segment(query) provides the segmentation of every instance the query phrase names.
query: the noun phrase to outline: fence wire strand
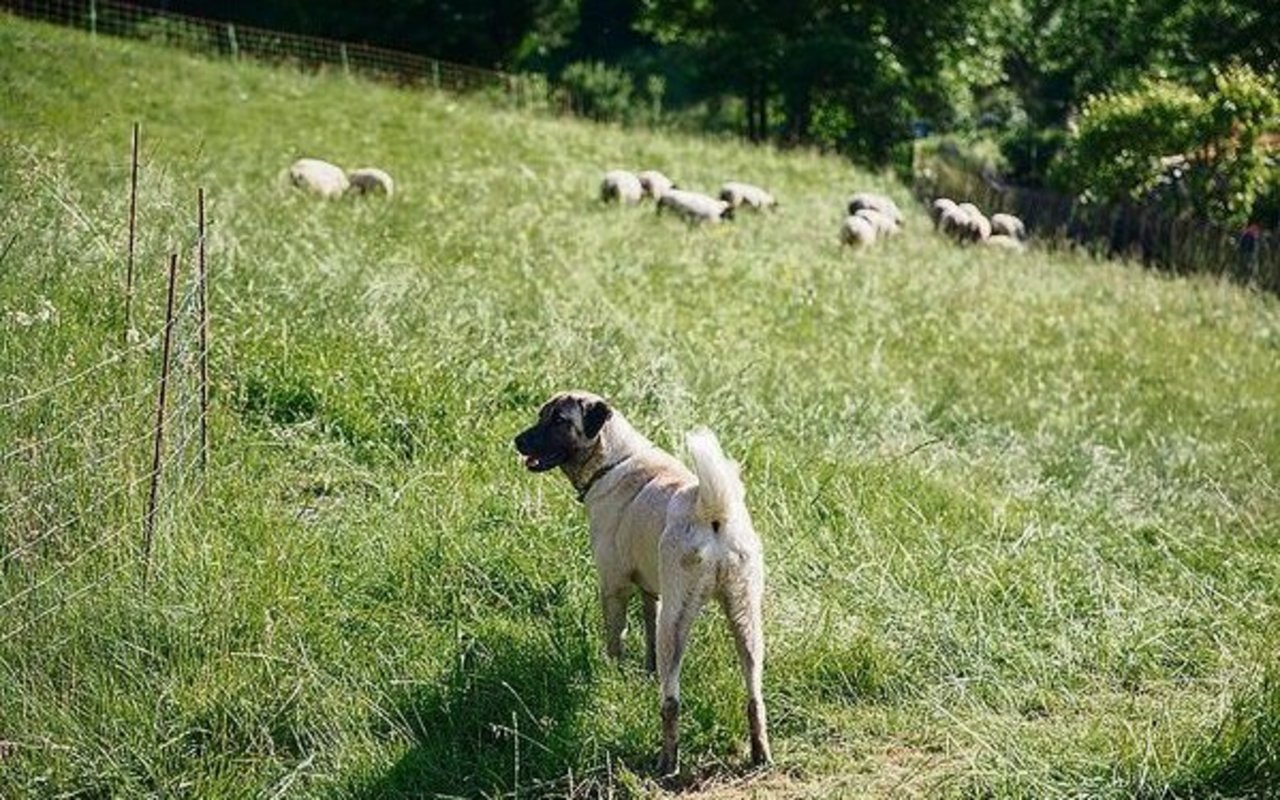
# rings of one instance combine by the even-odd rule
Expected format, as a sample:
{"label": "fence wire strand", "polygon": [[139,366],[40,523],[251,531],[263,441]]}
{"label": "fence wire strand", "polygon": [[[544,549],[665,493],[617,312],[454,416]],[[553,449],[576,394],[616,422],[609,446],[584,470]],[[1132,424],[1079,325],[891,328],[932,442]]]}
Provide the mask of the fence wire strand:
{"label": "fence wire strand", "polygon": [[[130,566],[143,566],[135,552],[115,553],[118,563],[87,576],[79,566],[142,530],[143,515],[136,506],[138,489],[151,481],[156,472],[141,463],[156,435],[154,420],[155,398],[162,380],[158,370],[143,377],[137,370],[127,370],[105,382],[85,384],[87,379],[143,349],[155,349],[168,327],[176,343],[170,361],[170,403],[164,414],[170,425],[158,474],[162,485],[155,509],[161,524],[172,524],[196,494],[204,490],[205,475],[197,467],[201,408],[194,354],[196,349],[198,281],[192,270],[183,270],[181,296],[171,320],[160,324],[152,334],[85,368],[27,394],[6,400],[0,407],[18,427],[31,429],[0,460],[6,471],[6,483],[17,494],[0,507],[0,533],[8,547],[0,555],[0,588],[13,592],[0,601],[0,616],[14,618],[15,627],[0,634],[0,643],[7,642],[43,620],[69,607],[76,600]],[[93,394],[116,389],[121,378],[140,382],[100,403]],[[78,403],[90,407],[55,427],[63,409],[74,409]],[[76,457],[76,448],[82,448],[80,462],[59,473],[64,462]],[[11,413],[24,408],[37,410],[25,422]],[[22,602],[42,591],[50,596],[36,605]],[[51,413],[34,407],[36,400],[51,404]],[[108,530],[88,540],[92,528],[100,525]],[[183,248],[184,256],[197,244],[195,236]],[[33,582],[15,585],[25,574]],[[37,613],[23,618],[22,608]]]}
{"label": "fence wire strand", "polygon": [[497,90],[521,105],[539,96],[539,86],[545,95],[545,84],[536,78],[450,62],[379,46],[265,29],[233,22],[202,18],[155,8],[145,8],[114,0],[0,0],[0,8],[22,16],[102,34],[157,42],[209,56],[234,59],[251,58],[273,63],[286,63],[305,68],[334,68],[342,72],[396,83],[462,92],[486,89]]}

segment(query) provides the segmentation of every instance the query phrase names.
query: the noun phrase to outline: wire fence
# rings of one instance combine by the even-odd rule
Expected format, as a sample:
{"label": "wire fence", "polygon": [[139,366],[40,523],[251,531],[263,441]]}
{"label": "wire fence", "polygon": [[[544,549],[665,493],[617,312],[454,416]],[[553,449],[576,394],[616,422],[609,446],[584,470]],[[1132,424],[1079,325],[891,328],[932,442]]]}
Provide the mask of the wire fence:
{"label": "wire fence", "polygon": [[1203,220],[1171,216],[1159,210],[1135,204],[1087,203],[1070,196],[1049,191],[1007,185],[954,156],[940,153],[916,159],[913,190],[925,204],[940,196],[975,203],[988,214],[1002,212],[1018,215],[1027,226],[1028,234],[1051,245],[1077,245],[1104,257],[1133,259],[1147,266],[1179,274],[1208,273],[1232,278],[1280,294],[1280,238],[1275,233],[1238,231]]}
{"label": "wire fence", "polygon": [[[150,563],[143,545],[148,519],[161,534],[172,534],[205,491],[204,426],[207,419],[207,342],[199,334],[207,318],[201,273],[195,269],[202,251],[203,214],[192,204],[190,228],[175,237],[184,241],[177,254],[184,266],[174,282],[172,312],[161,318],[143,319],[123,338],[117,326],[77,335],[74,349],[98,356],[88,364],[73,359],[50,360],[42,350],[7,352],[15,372],[0,383],[0,644],[24,635],[40,635],[79,599],[107,583],[146,575]],[[38,336],[40,329],[11,313],[0,319],[0,335]],[[113,309],[125,300],[107,292],[93,306]],[[43,270],[42,261],[26,261],[31,269]],[[159,404],[162,385],[167,389],[167,403]]]}
{"label": "wire fence", "polygon": [[399,85],[462,92],[488,91],[496,94],[519,106],[533,106],[547,102],[547,83],[540,75],[519,75],[448,62],[415,54],[365,44],[277,31],[203,18],[109,0],[0,0],[0,8],[24,17],[68,26],[97,34],[150,41],[212,57],[248,59],[307,70],[330,69]]}

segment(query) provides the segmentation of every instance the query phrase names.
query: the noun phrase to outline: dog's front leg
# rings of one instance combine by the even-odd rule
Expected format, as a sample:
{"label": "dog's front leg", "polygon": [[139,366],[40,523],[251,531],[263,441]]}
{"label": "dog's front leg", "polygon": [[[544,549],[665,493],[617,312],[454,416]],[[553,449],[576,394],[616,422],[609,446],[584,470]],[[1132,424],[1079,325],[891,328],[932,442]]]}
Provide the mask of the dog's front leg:
{"label": "dog's front leg", "polygon": [[652,675],[656,669],[656,653],[657,621],[659,605],[659,597],[643,592],[643,610],[645,641],[645,670]]}
{"label": "dog's front leg", "polygon": [[620,661],[623,654],[623,637],[625,633],[627,604],[631,591],[631,587],[601,587],[601,601],[603,612],[606,653],[613,661]]}

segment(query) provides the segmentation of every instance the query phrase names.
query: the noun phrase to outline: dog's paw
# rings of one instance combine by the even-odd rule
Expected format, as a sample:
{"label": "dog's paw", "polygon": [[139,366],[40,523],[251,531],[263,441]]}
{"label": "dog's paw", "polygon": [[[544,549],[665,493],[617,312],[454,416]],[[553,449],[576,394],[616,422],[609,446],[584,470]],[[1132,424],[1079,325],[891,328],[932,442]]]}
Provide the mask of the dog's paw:
{"label": "dog's paw", "polygon": [[669,782],[678,777],[679,771],[678,757],[674,754],[663,752],[659,758],[657,766],[657,776],[659,780]]}
{"label": "dog's paw", "polygon": [[751,766],[754,768],[766,768],[772,764],[772,757],[768,743],[752,742],[751,751]]}

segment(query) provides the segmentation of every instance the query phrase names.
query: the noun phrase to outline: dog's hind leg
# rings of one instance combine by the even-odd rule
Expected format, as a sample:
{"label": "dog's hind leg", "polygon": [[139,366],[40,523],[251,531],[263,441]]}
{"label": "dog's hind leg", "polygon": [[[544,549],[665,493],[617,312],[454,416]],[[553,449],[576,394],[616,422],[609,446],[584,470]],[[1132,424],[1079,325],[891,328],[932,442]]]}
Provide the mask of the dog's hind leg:
{"label": "dog's hind leg", "polygon": [[[680,707],[680,674],[682,661],[692,624],[700,610],[705,596],[694,586],[670,586],[664,575],[663,596],[658,612],[657,649],[657,664],[662,696],[661,710],[663,734],[663,746],[658,768],[661,778],[678,773],[678,731]],[[676,579],[672,584],[681,583]]]}
{"label": "dog's hind leg", "polygon": [[771,762],[771,754],[767,730],[767,718],[762,692],[764,650],[761,587],[748,582],[727,589],[721,596],[721,602],[734,639],[748,696],[747,715],[750,732],[751,760],[753,765],[758,766]]}
{"label": "dog's hind leg", "polygon": [[643,598],[643,614],[645,641],[645,670],[652,675],[656,669],[656,651],[657,623],[659,600],[656,596],[642,592]]}

